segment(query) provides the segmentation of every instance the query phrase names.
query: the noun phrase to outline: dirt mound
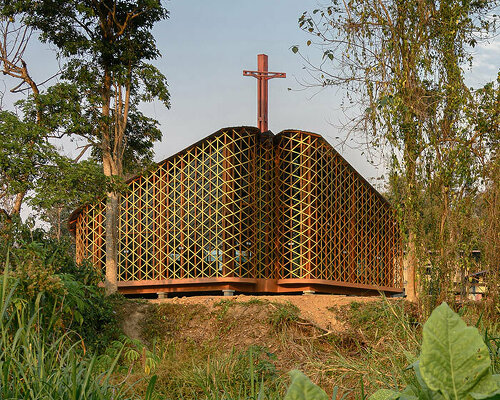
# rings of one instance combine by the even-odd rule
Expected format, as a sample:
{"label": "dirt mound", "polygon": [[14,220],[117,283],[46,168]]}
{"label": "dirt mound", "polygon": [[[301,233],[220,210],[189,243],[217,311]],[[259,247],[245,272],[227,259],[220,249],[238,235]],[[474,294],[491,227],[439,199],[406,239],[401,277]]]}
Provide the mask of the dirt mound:
{"label": "dirt mound", "polygon": [[255,296],[239,295],[234,297],[209,296],[177,297],[166,299],[156,300],[152,300],[151,303],[160,304],[172,304],[191,305],[195,304],[205,306],[211,313],[215,305],[223,301],[238,303],[264,302],[285,304],[290,303],[298,308],[302,319],[309,321],[318,327],[326,331],[343,331],[345,327],[344,321],[340,321],[335,318],[335,313],[332,313],[332,309],[340,306],[344,306],[353,302],[364,303],[376,301],[380,301],[380,297],[362,297],[348,296],[326,295],[297,295],[275,296]]}
{"label": "dirt mound", "polygon": [[335,335],[340,340],[345,340],[348,335],[347,317],[337,311],[352,304],[367,304],[381,301],[376,297],[355,297],[324,295],[274,296],[252,296],[241,295],[231,297],[213,296],[177,297],[138,303],[128,303],[126,312],[122,312],[122,328],[128,336],[149,343],[155,338],[187,343],[200,347],[215,346],[221,351],[242,350],[254,346],[264,346],[269,352],[276,353],[279,358],[290,358],[290,354],[284,354],[280,357],[280,349],[286,352],[294,352],[293,348],[283,349],[283,334],[298,341]]}
{"label": "dirt mound", "polygon": [[[301,369],[316,383],[325,388],[339,387],[342,394],[349,394],[348,398],[356,398],[351,389],[363,380],[365,387],[373,391],[396,363],[404,367],[408,364],[408,355],[416,353],[414,338],[407,347],[408,335],[413,335],[412,313],[407,311],[408,305],[401,299],[383,300],[379,297],[355,297],[326,295],[256,296],[239,295],[231,297],[213,296],[184,297],[138,302],[126,301],[119,313],[125,333],[134,338],[142,340],[151,349],[159,349],[158,384],[168,393],[176,390],[177,398],[191,398],[193,390],[198,395],[204,384],[223,381],[228,385],[232,382],[249,383],[249,363],[253,363],[258,378],[266,381],[266,387],[274,387],[281,395],[287,384],[287,372],[293,369]],[[404,344],[396,362],[391,355],[395,347],[400,348]],[[371,380],[365,379],[370,373],[376,377]]]}

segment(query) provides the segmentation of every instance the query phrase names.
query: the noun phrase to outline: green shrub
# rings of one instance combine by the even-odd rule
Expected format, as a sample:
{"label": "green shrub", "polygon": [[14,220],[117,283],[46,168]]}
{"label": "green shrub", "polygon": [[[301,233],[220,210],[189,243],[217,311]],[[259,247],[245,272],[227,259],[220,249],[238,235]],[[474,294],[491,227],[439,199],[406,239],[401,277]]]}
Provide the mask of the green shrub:
{"label": "green shrub", "polygon": [[[74,341],[74,335],[69,331],[63,332],[58,325],[60,321],[57,308],[46,309],[42,307],[44,293],[39,293],[33,300],[24,298],[21,281],[9,273],[7,256],[4,274],[0,278],[0,398],[4,400],[24,399],[29,400],[75,400],[79,399],[94,400],[119,400],[132,399],[129,386],[112,383],[112,375],[123,351],[123,347],[105,372],[98,373],[96,356],[91,357],[85,352],[82,341]],[[153,387],[155,379],[151,379],[146,395],[146,399],[151,399],[153,395]],[[55,298],[54,304],[64,304],[63,300]]]}
{"label": "green shrub", "polygon": [[[113,308],[120,295],[106,297],[103,288],[98,286],[104,279],[102,272],[95,269],[87,262],[76,264],[70,241],[54,239],[41,229],[32,229],[27,225],[19,222],[9,225],[8,240],[0,244],[0,265],[4,267],[8,258],[12,277],[18,280],[17,295],[32,304],[39,294],[40,307],[42,311],[57,310],[58,320],[52,325],[60,334],[70,331],[84,341],[88,351],[99,352],[107,348],[111,342],[118,339],[120,334],[116,317]],[[41,314],[41,324],[47,324],[45,316]]]}

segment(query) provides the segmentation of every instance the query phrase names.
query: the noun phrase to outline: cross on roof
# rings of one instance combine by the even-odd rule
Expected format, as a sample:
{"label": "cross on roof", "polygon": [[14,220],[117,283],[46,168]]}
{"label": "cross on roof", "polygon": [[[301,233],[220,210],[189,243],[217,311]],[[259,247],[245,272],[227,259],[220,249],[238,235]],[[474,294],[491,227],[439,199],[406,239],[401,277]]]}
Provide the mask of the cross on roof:
{"label": "cross on roof", "polygon": [[253,71],[243,70],[243,76],[252,76],[257,78],[258,98],[257,97],[258,119],[258,127],[262,133],[268,130],[268,80],[274,78],[286,78],[286,73],[278,72],[268,72],[268,56],[265,54],[258,54],[258,71]]}

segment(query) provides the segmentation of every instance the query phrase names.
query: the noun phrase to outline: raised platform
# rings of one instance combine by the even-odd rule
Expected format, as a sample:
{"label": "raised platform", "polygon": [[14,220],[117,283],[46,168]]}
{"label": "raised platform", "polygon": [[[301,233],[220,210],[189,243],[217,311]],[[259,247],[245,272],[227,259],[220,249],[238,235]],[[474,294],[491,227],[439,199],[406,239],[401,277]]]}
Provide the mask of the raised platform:
{"label": "raised platform", "polygon": [[220,292],[226,290],[245,293],[263,293],[261,294],[308,292],[331,294],[369,296],[383,294],[390,295],[403,292],[402,288],[372,285],[316,279],[281,279],[277,280],[269,279],[241,278],[229,277],[213,278],[179,279],[163,280],[121,281],[117,283],[119,292],[125,294],[173,293],[212,292]]}

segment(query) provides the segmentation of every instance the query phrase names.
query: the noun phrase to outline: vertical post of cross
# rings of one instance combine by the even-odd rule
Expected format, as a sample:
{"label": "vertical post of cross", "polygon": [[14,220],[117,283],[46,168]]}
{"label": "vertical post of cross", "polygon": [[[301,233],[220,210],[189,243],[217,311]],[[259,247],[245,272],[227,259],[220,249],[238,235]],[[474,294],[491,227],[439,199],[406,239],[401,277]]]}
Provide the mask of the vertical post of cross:
{"label": "vertical post of cross", "polygon": [[274,78],[286,78],[286,73],[268,72],[268,56],[265,54],[258,54],[258,71],[251,71],[243,70],[243,76],[252,76],[257,78],[257,117],[258,127],[261,132],[264,132],[268,130],[268,80]]}
{"label": "vertical post of cross", "polygon": [[268,80],[266,75],[268,72],[268,56],[265,54],[258,54],[258,71],[263,75],[258,78],[258,127],[262,133],[268,130]]}

